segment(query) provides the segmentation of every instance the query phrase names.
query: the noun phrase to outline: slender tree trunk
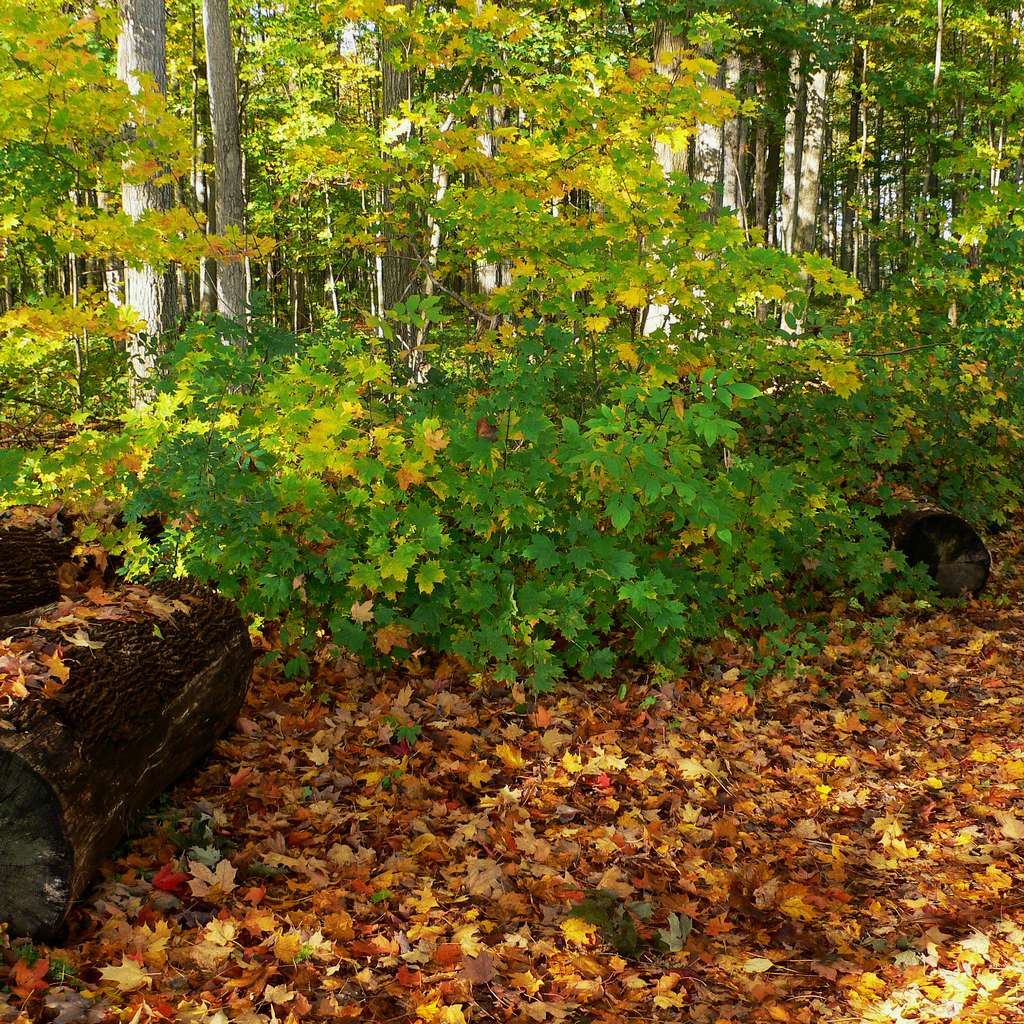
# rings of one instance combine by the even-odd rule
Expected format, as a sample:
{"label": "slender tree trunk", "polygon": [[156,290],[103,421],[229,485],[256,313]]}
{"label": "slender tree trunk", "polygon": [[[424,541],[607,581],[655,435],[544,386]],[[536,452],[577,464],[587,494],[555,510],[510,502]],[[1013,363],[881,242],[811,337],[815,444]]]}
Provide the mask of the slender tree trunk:
{"label": "slender tree trunk", "polygon": [[[143,333],[129,341],[127,345],[133,402],[142,405],[151,395],[151,381],[160,337],[173,328],[176,308],[176,280],[173,268],[161,269],[148,264],[125,267],[125,303],[139,315],[146,327]],[[149,76],[160,93],[167,95],[166,56],[166,13],[163,0],[121,0],[120,9],[122,20],[118,52],[118,76],[134,95],[142,91],[140,76]],[[122,204],[125,212],[135,221],[149,212],[171,209],[173,195],[171,185],[158,185],[150,180],[140,183],[125,183],[122,187]],[[127,126],[129,134],[134,135],[135,126]]]}
{"label": "slender tree trunk", "polygon": [[847,154],[842,199],[840,259],[841,268],[849,272],[854,270],[853,252],[854,226],[854,199],[856,195],[858,176],[858,163],[854,155],[860,136],[861,102],[863,86],[865,56],[863,48],[859,44],[855,44],[851,69],[851,94]]}
{"label": "slender tree trunk", "polygon": [[783,157],[783,174],[780,245],[787,252],[793,252],[797,233],[797,224],[803,136],[807,102],[806,76],[802,68],[803,57],[795,51],[791,56],[789,77],[791,96],[786,116]]}
{"label": "slender tree trunk", "polygon": [[[245,206],[236,73],[229,15],[228,0],[203,0],[203,24],[206,43],[207,84],[209,89],[216,183],[216,219],[218,233],[240,236],[244,229]],[[218,265],[216,286],[219,313],[226,318],[244,324],[247,316],[246,271],[244,260],[239,258],[221,260]]]}
{"label": "slender tree trunk", "polygon": [[[684,38],[674,33],[664,21],[658,21],[655,26],[654,35],[654,63],[656,71],[670,81],[674,81],[677,75],[676,56],[679,51],[685,49],[687,44]],[[656,140],[654,146],[656,158],[666,177],[686,170],[687,155],[685,150],[673,150],[668,141]]]}
{"label": "slender tree trunk", "polygon": [[[408,296],[416,281],[414,252],[405,233],[395,223],[392,189],[385,187],[380,190],[379,207],[384,219],[383,234],[384,250],[377,262],[379,316]],[[394,39],[383,37],[380,42],[381,100],[381,138],[384,145],[384,131],[389,119],[399,114],[403,104],[413,100],[413,72],[405,67],[401,44]],[[411,379],[415,383],[422,378],[421,356],[416,347],[415,332],[406,325],[397,325],[396,338]],[[412,126],[402,122],[391,140],[396,144],[409,137]],[[413,0],[400,0],[407,11],[412,10]]]}
{"label": "slender tree trunk", "polygon": [[[738,212],[745,227],[744,183],[745,179],[744,156],[742,142],[744,124],[742,116],[738,115],[724,124],[722,130],[723,170],[722,202],[723,208]],[[725,66],[724,87],[734,95],[738,94],[742,72],[742,60],[739,55],[730,53],[726,59]]]}
{"label": "slender tree trunk", "polygon": [[791,251],[800,252],[814,249],[821,175],[822,151],[825,132],[826,102],[828,75],[824,69],[818,68],[806,79],[806,95],[805,120],[801,143],[802,152],[799,167],[799,183],[797,191],[796,218]]}
{"label": "slender tree trunk", "polygon": [[881,186],[882,182],[882,145],[883,111],[880,105],[876,113],[876,119],[871,206],[871,229],[869,243],[869,287],[872,292],[879,290],[881,282],[880,239],[882,216]]}
{"label": "slender tree trunk", "polygon": [[944,218],[940,217],[939,206],[939,178],[937,168],[939,120],[939,101],[938,92],[942,69],[942,55],[945,13],[943,0],[937,0],[937,21],[933,69],[932,92],[928,121],[928,146],[927,161],[928,165],[927,188],[927,196],[931,214],[934,218],[933,228],[936,238],[941,231],[941,222]]}

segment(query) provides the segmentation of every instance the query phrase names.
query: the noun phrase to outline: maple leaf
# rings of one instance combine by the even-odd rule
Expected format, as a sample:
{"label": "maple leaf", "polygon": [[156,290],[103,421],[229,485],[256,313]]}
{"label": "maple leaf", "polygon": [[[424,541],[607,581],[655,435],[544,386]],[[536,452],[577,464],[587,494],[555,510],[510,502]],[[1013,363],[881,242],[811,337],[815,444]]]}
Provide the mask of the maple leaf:
{"label": "maple leaf", "polygon": [[16,960],[12,974],[14,983],[11,987],[11,991],[20,998],[27,999],[37,992],[46,990],[49,986],[45,978],[49,970],[49,960],[45,958],[40,958],[31,967],[25,959]]}
{"label": "maple leaf", "polygon": [[152,879],[152,885],[160,890],[176,894],[183,892],[186,884],[191,877],[189,873],[176,871],[170,862],[161,867],[154,875]]}
{"label": "maple leaf", "polygon": [[509,743],[500,743],[495,748],[495,752],[507,767],[511,769],[516,769],[524,767],[526,763],[525,759],[520,751],[514,748]]}
{"label": "maple leaf", "polygon": [[377,630],[375,636],[375,645],[378,651],[384,654],[389,654],[395,646],[407,647],[411,631],[407,626],[397,623],[392,623]]}
{"label": "maple leaf", "polygon": [[461,976],[472,985],[489,983],[496,975],[495,961],[487,950],[482,950],[478,956],[465,958]]}
{"label": "maple leaf", "polygon": [[138,962],[123,955],[120,966],[107,966],[101,970],[101,979],[114,984],[122,993],[130,993],[152,985],[152,977],[144,971]]}
{"label": "maple leaf", "polygon": [[568,941],[576,945],[591,945],[597,933],[597,925],[576,917],[569,917],[561,922],[560,927],[563,934]]}
{"label": "maple leaf", "polygon": [[474,895],[496,898],[506,891],[505,877],[499,864],[492,859],[471,857],[466,860],[466,887],[469,892]]}
{"label": "maple leaf", "polygon": [[193,896],[204,897],[215,903],[235,889],[236,870],[227,859],[221,859],[213,870],[198,860],[189,860],[188,865],[193,878],[187,883]]}
{"label": "maple leaf", "polygon": [[351,607],[350,612],[351,617],[356,623],[364,624],[373,620],[374,616],[373,608],[375,602],[371,599],[364,602],[354,602]]}

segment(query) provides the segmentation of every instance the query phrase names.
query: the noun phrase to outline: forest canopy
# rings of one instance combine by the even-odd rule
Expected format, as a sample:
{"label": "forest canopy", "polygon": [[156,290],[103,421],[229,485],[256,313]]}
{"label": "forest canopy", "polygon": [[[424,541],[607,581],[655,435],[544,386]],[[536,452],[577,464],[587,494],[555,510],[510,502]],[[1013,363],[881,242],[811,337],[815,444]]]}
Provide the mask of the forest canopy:
{"label": "forest canopy", "polygon": [[427,648],[543,690],[564,674],[608,675],[623,658],[670,667],[723,630],[747,637],[766,673],[820,640],[801,612],[837,592],[855,603],[924,579],[890,548],[884,521],[915,499],[936,502],[993,531],[1010,523],[1024,499],[1024,386],[1020,341],[1024,308],[1024,76],[1021,9],[1005,0],[700,3],[340,2],[254,4],[137,0],[86,6],[38,0],[0,7],[0,490],[4,502],[61,503],[134,574],[189,575],[214,584],[260,622],[276,624],[290,673],[304,671],[313,653],[342,647],[373,662]]}

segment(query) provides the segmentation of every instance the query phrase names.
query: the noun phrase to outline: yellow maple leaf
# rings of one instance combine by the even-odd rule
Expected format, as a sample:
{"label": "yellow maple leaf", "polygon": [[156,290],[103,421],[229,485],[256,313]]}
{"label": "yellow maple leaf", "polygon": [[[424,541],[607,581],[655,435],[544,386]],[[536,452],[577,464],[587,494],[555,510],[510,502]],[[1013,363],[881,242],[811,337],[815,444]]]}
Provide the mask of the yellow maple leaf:
{"label": "yellow maple leaf", "polygon": [[495,746],[495,752],[501,759],[508,768],[516,769],[524,767],[526,761],[520,752],[507,743],[503,743]]}
{"label": "yellow maple leaf", "polygon": [[561,764],[565,771],[571,774],[577,774],[582,770],[583,766],[582,759],[568,751],[563,755]]}
{"label": "yellow maple leaf", "polygon": [[542,988],[543,984],[530,970],[524,972],[511,974],[509,978],[511,985],[526,992],[530,995],[533,995]]}
{"label": "yellow maple leaf", "polygon": [[582,946],[591,944],[597,932],[597,926],[575,917],[569,917],[561,922],[561,930],[567,941]]}
{"label": "yellow maple leaf", "polygon": [[113,983],[120,991],[126,993],[136,991],[142,988],[151,986],[152,979],[137,962],[123,956],[121,966],[107,966],[101,970],[101,980]]}
{"label": "yellow maple leaf", "polygon": [[646,304],[647,300],[647,294],[646,289],[638,285],[631,285],[630,287],[622,289],[617,292],[615,297],[620,303],[628,308],[638,308]]}

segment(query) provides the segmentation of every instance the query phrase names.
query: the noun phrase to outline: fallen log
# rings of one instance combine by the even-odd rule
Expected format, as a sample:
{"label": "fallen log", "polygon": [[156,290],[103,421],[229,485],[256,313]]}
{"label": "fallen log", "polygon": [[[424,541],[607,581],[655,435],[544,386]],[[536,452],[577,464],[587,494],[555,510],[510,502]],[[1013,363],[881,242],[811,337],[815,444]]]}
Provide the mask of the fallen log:
{"label": "fallen log", "polygon": [[70,560],[74,542],[67,531],[65,521],[56,513],[32,506],[20,506],[0,511],[0,617],[14,615],[56,601],[60,596],[59,577],[61,565]]}
{"label": "fallen log", "polygon": [[965,519],[947,510],[929,505],[919,505],[888,521],[887,525],[895,548],[903,553],[909,565],[924,565],[942,596],[953,597],[967,594],[976,595],[982,591],[989,577],[991,566],[990,552],[976,529]]}
{"label": "fallen log", "polygon": [[123,837],[127,823],[213,746],[235,717],[244,699],[254,656],[245,624],[231,602],[189,584],[175,583],[151,589],[131,586],[97,601],[63,603],[6,648],[8,679],[14,669],[23,682],[21,696],[4,693],[5,649],[0,646],[0,917],[15,935],[49,938],[60,928],[73,901],[84,892],[100,864]]}

